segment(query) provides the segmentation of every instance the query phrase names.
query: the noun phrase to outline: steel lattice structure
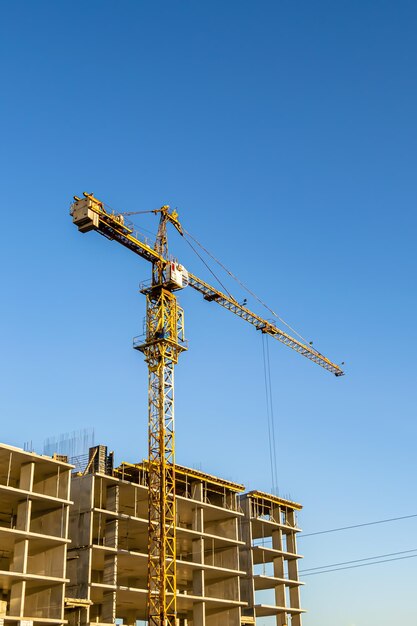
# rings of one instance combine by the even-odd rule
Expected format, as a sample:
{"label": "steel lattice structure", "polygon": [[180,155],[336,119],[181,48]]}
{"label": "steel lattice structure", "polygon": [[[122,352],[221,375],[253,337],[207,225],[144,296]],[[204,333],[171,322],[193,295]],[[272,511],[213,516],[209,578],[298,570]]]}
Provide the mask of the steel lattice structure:
{"label": "steel lattice structure", "polygon": [[175,497],[175,439],[174,416],[174,367],[181,352],[186,349],[184,336],[183,311],[178,305],[174,294],[157,284],[145,291],[147,302],[146,331],[146,340],[143,344],[135,343],[135,347],[144,353],[148,368],[148,440],[149,502],[148,571],[148,613],[149,623],[153,626],[175,626],[176,610],[176,541],[175,526],[176,520]]}

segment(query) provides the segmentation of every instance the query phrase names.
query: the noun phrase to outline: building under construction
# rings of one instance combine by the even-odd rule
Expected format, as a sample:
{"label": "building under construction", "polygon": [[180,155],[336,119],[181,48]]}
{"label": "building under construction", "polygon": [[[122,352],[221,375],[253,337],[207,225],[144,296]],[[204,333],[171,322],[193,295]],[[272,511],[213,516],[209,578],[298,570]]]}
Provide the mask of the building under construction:
{"label": "building under construction", "polygon": [[178,304],[176,293],[189,285],[208,302],[216,304],[340,378],[344,374],[340,367],[299,337],[293,337],[245,306],[229,293],[223,293],[191,273],[168,253],[167,224],[171,224],[183,238],[188,235],[178,220],[178,214],[166,205],[150,212],[160,216],[155,246],[142,239],[125,218],[138,212],[116,213],[91,194],[84,193],[82,198],[75,196],[69,213],[81,233],[94,231],[120,244],[151,265],[151,281],[140,287],[146,298],[146,336],[135,339],[132,346],[143,354],[148,367],[148,459],[144,462],[113,467],[113,457],[104,446],[92,447],[85,467],[73,466],[63,455],[43,456],[0,444],[0,626],[20,622],[20,626],[67,624],[77,626],[123,623],[130,626],[144,620],[150,626],[236,626],[256,624],[257,617],[282,626],[301,626],[298,568],[296,512],[301,508],[300,504],[258,491],[245,492],[245,486],[175,464],[174,371],[181,353],[187,349],[182,308]]}
{"label": "building under construction", "polygon": [[75,196],[69,212],[80,233],[95,231],[107,239],[116,242],[150,264],[151,280],[142,284],[140,290],[146,298],[146,331],[143,337],[135,338],[132,346],[142,353],[148,368],[148,457],[145,464],[125,465],[110,471],[108,461],[99,469],[93,456],[85,474],[72,481],[71,550],[68,596],[86,604],[71,607],[75,623],[111,623],[118,618],[130,625],[146,617],[150,626],[249,624],[255,622],[257,616],[276,618],[277,626],[284,626],[290,620],[294,626],[300,626],[299,584],[297,573],[295,503],[257,492],[245,493],[243,486],[184,468],[175,469],[174,373],[180,355],[187,350],[183,312],[175,293],[187,287],[194,289],[208,302],[217,304],[253,326],[264,335],[272,337],[337,377],[344,375],[342,369],[301,338],[292,336],[246,307],[246,299],[241,303],[229,293],[225,294],[191,273],[168,252],[168,223],[183,237],[188,237],[201,246],[181,225],[177,211],[166,205],[149,212],[159,216],[158,232],[153,247],[126,218],[144,211],[116,213],[92,194],[84,192],[83,198]]}
{"label": "building under construction", "polygon": [[[90,450],[90,459],[83,472],[78,472],[63,458],[52,458],[0,444],[0,615],[1,625],[40,626],[67,624],[74,626],[121,623],[131,626],[147,618],[148,504],[148,463],[123,464],[113,469],[113,458],[102,445]],[[257,618],[266,617],[278,626],[301,626],[301,615],[296,536],[299,531],[296,516],[301,504],[258,491],[245,492],[245,486],[177,465],[175,473],[176,511],[177,626],[235,626],[256,624]]]}

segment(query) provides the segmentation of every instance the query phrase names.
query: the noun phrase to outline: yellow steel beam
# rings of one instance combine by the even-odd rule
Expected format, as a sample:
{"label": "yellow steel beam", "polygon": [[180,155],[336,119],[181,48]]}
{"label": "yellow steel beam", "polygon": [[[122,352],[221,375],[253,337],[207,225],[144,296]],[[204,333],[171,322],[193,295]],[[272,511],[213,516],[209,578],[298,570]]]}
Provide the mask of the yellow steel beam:
{"label": "yellow steel beam", "polygon": [[231,297],[224,294],[203,281],[192,274],[189,274],[189,285],[201,293],[206,300],[215,302],[226,309],[237,315],[254,326],[259,330],[271,336],[300,354],[321,366],[326,370],[338,376],[342,376],[344,373],[340,367],[331,361],[312,347],[301,342],[283,331],[270,321],[264,319],[236,301]]}
{"label": "yellow steel beam", "polygon": [[289,507],[295,510],[300,510],[303,508],[301,504],[295,502],[281,497],[256,490],[253,490],[244,495],[253,499],[266,501],[267,502],[271,502],[277,504],[281,504]]}
{"label": "yellow steel beam", "polygon": [[[249,309],[192,274],[189,274],[189,285],[194,289],[200,292],[206,300],[216,302],[221,306],[235,314],[251,324],[257,329],[279,341],[338,377],[344,374],[340,366],[336,364],[309,345],[303,343],[279,328],[272,322],[265,319],[249,310]],[[97,224],[91,224],[91,228],[110,239],[114,239],[138,255],[155,264],[166,264],[168,260],[134,235],[133,230],[123,223],[123,216],[107,212],[102,203],[90,194],[83,194],[90,203],[92,213],[97,216]],[[84,201],[76,200],[73,207]]]}

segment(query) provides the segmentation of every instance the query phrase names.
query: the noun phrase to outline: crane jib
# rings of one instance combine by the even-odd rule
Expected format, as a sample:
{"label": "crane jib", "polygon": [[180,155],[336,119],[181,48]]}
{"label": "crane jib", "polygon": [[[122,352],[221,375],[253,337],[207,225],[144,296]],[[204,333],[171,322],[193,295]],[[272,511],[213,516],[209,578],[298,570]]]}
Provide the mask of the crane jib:
{"label": "crane jib", "polygon": [[[104,236],[112,240],[116,240],[124,246],[151,263],[158,263],[167,264],[168,260],[163,258],[159,253],[136,237],[132,229],[125,225],[123,216],[109,213],[105,210],[102,203],[89,194],[85,194],[85,200],[77,199],[71,210],[74,222],[83,233],[94,229]],[[189,274],[189,286],[201,293],[206,301],[215,302],[250,323],[258,329],[274,338],[337,376],[342,376],[344,373],[338,365],[332,362],[313,348],[304,344],[281,330],[269,321],[264,319],[213,287],[192,274]],[[74,216],[74,211],[79,211],[79,216],[76,220]]]}
{"label": "crane jib", "polygon": [[300,342],[283,331],[270,322],[262,318],[229,297],[210,286],[191,274],[189,274],[189,285],[201,293],[207,301],[214,301],[237,315],[254,326],[259,330],[273,337],[285,345],[337,376],[341,376],[345,373],[338,366],[312,348]]}

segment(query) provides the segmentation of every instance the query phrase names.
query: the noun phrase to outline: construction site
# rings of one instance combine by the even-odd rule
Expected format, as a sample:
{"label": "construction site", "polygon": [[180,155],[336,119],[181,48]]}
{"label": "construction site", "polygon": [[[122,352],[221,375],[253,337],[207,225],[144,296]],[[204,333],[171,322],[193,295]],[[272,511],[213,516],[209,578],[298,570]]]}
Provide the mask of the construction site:
{"label": "construction site", "polygon": [[167,223],[185,236],[176,212],[165,206],[151,212],[160,216],[155,245],[140,240],[126,218],[130,213],[115,214],[90,193],[81,198],[75,196],[70,213],[80,233],[94,231],[118,243],[152,264],[152,280],[142,286],[147,308],[145,337],[134,339],[132,346],[143,354],[148,367],[148,458],[141,462],[134,459],[114,467],[114,456],[105,445],[91,446],[83,467],[76,467],[68,456],[56,453],[45,455],[0,444],[0,532],[1,582],[0,626],[18,623],[22,626],[123,624],[133,626],[139,621],[154,626],[250,626],[263,617],[276,626],[302,626],[302,615],[297,544],[299,503],[257,490],[245,491],[245,486],[175,463],[174,369],[181,353],[186,349],[183,312],[174,293],[188,286],[200,293],[206,301],[215,303],[336,376],[344,375],[342,369],[311,346],[284,332],[280,328],[192,274],[168,254]]}
{"label": "construction site", "polygon": [[[0,538],[1,570],[1,618],[4,624],[68,624],[72,625],[121,623],[131,626],[147,618],[148,504],[149,476],[147,464],[123,464],[113,469],[105,446],[98,446],[89,450],[92,461],[83,474],[75,473],[73,466],[60,459],[47,457],[2,444],[0,448],[0,487],[1,497]],[[258,616],[276,616],[276,623],[282,626],[290,614],[293,626],[302,624],[297,563],[300,556],[297,552],[297,514],[302,505],[257,491],[245,493],[244,486],[177,465],[176,470],[176,549],[177,619],[180,626],[255,624]],[[259,593],[270,589],[270,604],[259,600]]]}

